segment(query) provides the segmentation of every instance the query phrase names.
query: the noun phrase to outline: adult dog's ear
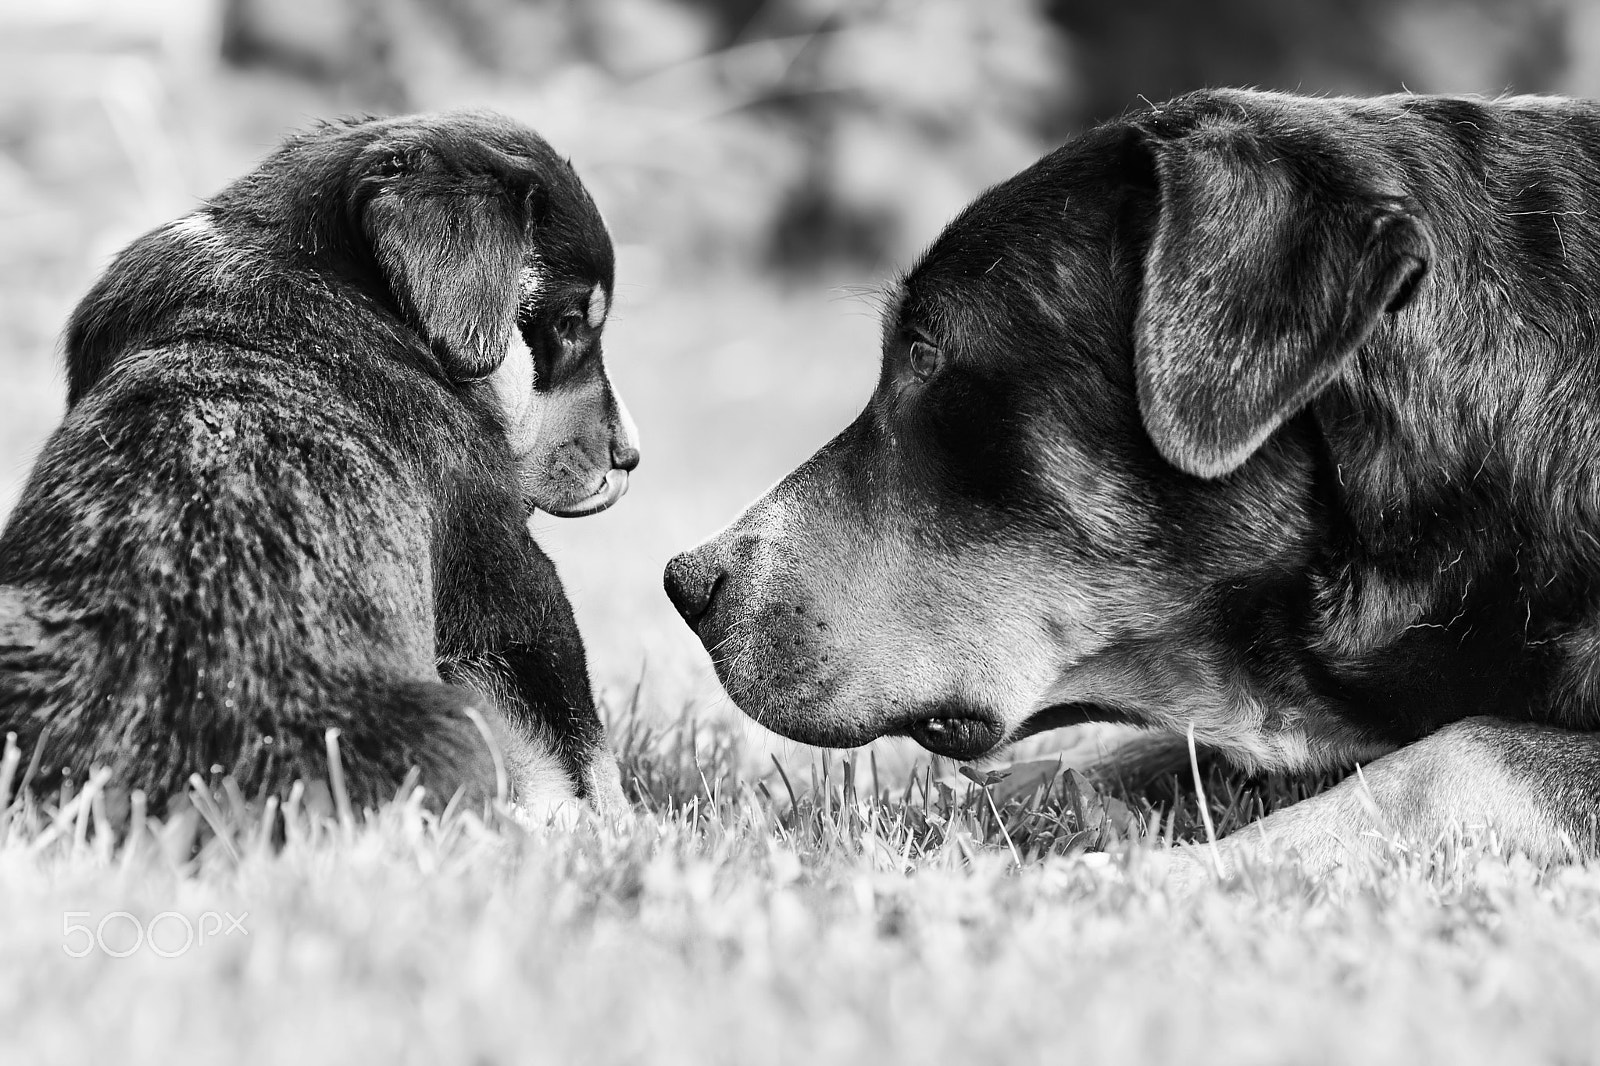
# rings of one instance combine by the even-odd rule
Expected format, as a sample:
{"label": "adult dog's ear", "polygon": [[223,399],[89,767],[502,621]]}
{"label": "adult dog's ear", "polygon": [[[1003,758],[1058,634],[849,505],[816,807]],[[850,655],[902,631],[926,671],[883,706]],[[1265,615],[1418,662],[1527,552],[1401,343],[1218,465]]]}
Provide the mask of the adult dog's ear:
{"label": "adult dog's ear", "polygon": [[500,366],[514,333],[519,303],[538,281],[521,276],[544,191],[531,165],[478,145],[470,164],[445,158],[431,149],[373,145],[365,161],[367,175],[358,206],[360,227],[399,307],[435,351],[452,380],[481,378]]}
{"label": "adult dog's ear", "polygon": [[1315,162],[1267,145],[1244,129],[1202,129],[1172,139],[1142,138],[1132,150],[1148,152],[1146,167],[1156,186],[1158,209],[1145,258],[1143,287],[1134,327],[1135,369],[1143,424],[1162,455],[1181,470],[1202,477],[1222,476],[1241,465],[1274,430],[1324,387],[1361,345],[1386,311],[1397,311],[1411,299],[1428,268],[1432,248],[1426,230],[1398,198],[1322,176]]}

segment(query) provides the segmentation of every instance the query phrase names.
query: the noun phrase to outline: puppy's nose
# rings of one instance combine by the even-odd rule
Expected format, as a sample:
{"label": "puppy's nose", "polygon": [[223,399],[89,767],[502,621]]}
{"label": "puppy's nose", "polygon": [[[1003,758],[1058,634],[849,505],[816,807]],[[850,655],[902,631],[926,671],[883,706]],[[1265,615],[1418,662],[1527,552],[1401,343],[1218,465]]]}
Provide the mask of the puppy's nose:
{"label": "puppy's nose", "polygon": [[611,447],[611,461],[614,468],[626,471],[633,471],[639,464],[641,456],[639,449],[630,443],[624,442],[614,442]]}
{"label": "puppy's nose", "polygon": [[725,572],[702,561],[695,552],[685,552],[673,558],[665,568],[664,585],[667,595],[686,622],[694,629],[709,610],[717,590],[725,576]]}

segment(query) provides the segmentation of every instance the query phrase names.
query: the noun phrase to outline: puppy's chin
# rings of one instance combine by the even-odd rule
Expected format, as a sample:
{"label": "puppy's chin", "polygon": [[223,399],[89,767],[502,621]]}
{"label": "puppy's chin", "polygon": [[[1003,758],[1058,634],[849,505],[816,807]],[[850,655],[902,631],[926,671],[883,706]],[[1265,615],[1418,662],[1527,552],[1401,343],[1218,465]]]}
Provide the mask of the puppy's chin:
{"label": "puppy's chin", "polygon": [[564,487],[553,493],[533,490],[528,493],[528,501],[533,508],[557,517],[581,517],[598,513],[607,509],[621,499],[628,489],[629,477],[628,471],[614,468],[602,476],[597,483],[585,487]]}

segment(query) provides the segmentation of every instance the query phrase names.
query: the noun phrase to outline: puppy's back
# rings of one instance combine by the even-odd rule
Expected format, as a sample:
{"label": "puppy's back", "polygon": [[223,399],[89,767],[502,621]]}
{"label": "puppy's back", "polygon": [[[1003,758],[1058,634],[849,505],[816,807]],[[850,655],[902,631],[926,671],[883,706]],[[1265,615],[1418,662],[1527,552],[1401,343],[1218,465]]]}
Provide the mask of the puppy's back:
{"label": "puppy's back", "polygon": [[[436,683],[430,590],[411,576],[428,570],[430,529],[416,474],[352,404],[312,373],[271,354],[193,342],[129,355],[74,408],[49,444],[0,544],[0,582],[15,589],[9,597],[27,668],[0,670],[0,712],[27,747],[43,744],[77,766],[46,758],[45,773],[110,766],[119,781],[162,795],[180,790],[195,766],[223,765],[249,788],[275,787],[322,766],[325,729],[340,725],[352,740],[353,778],[397,780],[412,762],[437,768],[460,761],[474,740],[462,692]],[[376,720],[403,742],[382,753],[357,744]],[[437,735],[437,723],[455,717],[463,728]]]}

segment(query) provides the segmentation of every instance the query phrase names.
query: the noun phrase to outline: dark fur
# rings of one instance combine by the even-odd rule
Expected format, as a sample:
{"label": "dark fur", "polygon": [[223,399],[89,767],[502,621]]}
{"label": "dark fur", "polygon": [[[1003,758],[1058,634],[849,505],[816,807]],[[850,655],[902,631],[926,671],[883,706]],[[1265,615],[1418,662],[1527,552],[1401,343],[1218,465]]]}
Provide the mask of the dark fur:
{"label": "dark fur", "polygon": [[[1528,796],[1562,835],[1589,841],[1600,798],[1600,142],[1600,108],[1586,101],[1398,96],[1364,101],[1222,91],[1194,94],[1092,131],[975,200],[908,275],[885,323],[883,380],[862,418],[726,534],[669,566],[668,590],[718,659],[728,689],[758,719],[798,739],[846,744],[907,730],[934,749],[967,758],[1051,724],[1097,717],[1197,729],[1241,760],[1291,769],[1415,749],[1437,770],[1488,750],[1506,772],[1501,822]],[[1062,703],[1043,706],[985,679],[1025,665],[1009,647],[969,652],[956,703],[887,689],[877,702],[843,711],[827,695],[873,659],[871,646],[840,646],[809,622],[842,610],[816,573],[846,568],[896,535],[914,542],[927,573],[968,571],[967,579],[891,576],[923,591],[897,600],[926,634],[965,582],[987,582],[996,611],[1022,613],[1060,649]],[[944,351],[945,365],[923,381],[908,364],[910,344],[922,338]],[[783,538],[756,529],[762,507],[785,514]],[[773,557],[764,590],[749,586],[748,569]],[[1279,758],[1263,738],[1305,737]],[[918,654],[902,651],[892,670],[913,673]],[[1014,560],[1010,568],[979,568],[992,555]]]}
{"label": "dark fur", "polygon": [[[613,249],[595,207],[571,168],[531,131],[493,114],[463,114],[328,125],[293,140],[183,223],[152,231],[121,254],[74,312],[66,337],[69,404],[0,540],[0,582],[27,604],[39,640],[0,649],[0,728],[39,754],[41,786],[108,765],[120,784],[163,797],[182,789],[189,774],[231,773],[246,791],[277,790],[297,778],[325,778],[324,731],[339,727],[345,773],[358,803],[389,796],[414,765],[437,794],[493,786],[488,748],[465,708],[503,715],[507,729],[547,740],[582,795],[590,764],[605,752],[580,638],[559,577],[527,533],[522,481],[482,376],[500,361],[513,327],[534,340],[549,332],[573,289],[612,288]],[[518,305],[518,272],[532,256],[544,277],[539,301]],[[448,684],[461,678],[496,699]]]}

